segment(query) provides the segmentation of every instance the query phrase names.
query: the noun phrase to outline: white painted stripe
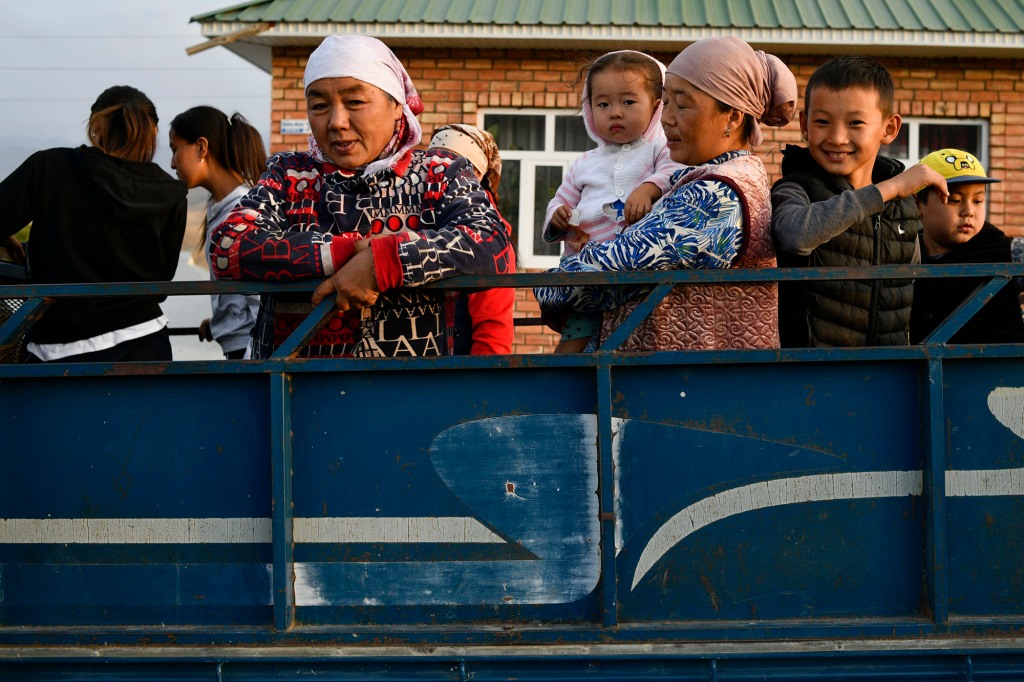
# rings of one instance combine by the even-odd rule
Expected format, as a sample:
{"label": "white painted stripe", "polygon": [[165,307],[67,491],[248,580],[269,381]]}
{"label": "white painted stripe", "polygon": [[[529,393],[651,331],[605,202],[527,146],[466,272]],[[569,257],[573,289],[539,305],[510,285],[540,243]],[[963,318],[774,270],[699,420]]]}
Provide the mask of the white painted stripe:
{"label": "white painted stripe", "polygon": [[955,470],[947,471],[945,475],[946,489],[946,495],[950,497],[979,496],[1005,496],[1024,495],[1024,469],[1017,468],[1013,469],[975,470]]}
{"label": "white painted stripe", "polygon": [[617,557],[624,545],[623,526],[624,502],[620,483],[621,473],[621,447],[623,440],[623,431],[632,420],[627,420],[620,418],[612,417],[611,421],[612,437],[613,479],[613,508],[616,521],[614,525],[614,552]]}
{"label": "white painted stripe", "polygon": [[667,521],[652,537],[639,557],[631,589],[635,588],[640,581],[670,549],[691,534],[710,524],[740,513],[789,504],[828,500],[896,497],[922,494],[922,475],[920,471],[884,471],[828,474],[769,480],[727,490],[700,500],[680,511]]}
{"label": "white painted stripe", "polygon": [[[226,544],[271,542],[271,518],[191,518],[159,519],[155,518],[87,519],[0,519],[0,544]],[[500,544],[506,542],[472,517],[335,517],[331,518],[295,518],[293,527],[294,541],[301,543],[321,542],[326,543],[483,543]]]}
{"label": "white painted stripe", "polygon": [[502,544],[507,542],[472,517],[336,517],[332,518],[296,518],[293,530],[294,541],[300,543],[475,543]]}
{"label": "white painted stripe", "polygon": [[148,544],[271,543],[271,520],[267,518],[140,518],[111,519],[80,518],[76,519],[0,519],[0,544]]}

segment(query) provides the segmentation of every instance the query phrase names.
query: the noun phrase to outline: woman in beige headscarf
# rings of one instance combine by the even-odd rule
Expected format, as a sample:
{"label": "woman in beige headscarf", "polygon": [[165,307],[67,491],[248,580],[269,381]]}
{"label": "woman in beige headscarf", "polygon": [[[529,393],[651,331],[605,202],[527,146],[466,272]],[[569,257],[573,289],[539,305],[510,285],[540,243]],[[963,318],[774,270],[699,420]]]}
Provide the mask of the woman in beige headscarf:
{"label": "woman in beige headscarf", "polygon": [[[469,292],[461,292],[456,300],[454,353],[458,355],[511,354],[514,338],[514,312],[515,288],[493,288]],[[471,125],[457,123],[442,126],[436,130],[429,144],[428,154],[443,149],[468,159],[483,188],[489,192],[496,211],[502,163],[499,150],[491,133]],[[507,272],[515,272],[515,258],[513,254]],[[511,228],[502,217],[502,223],[511,239]]]}
{"label": "woman in beige headscarf", "polygon": [[496,141],[489,132],[468,124],[456,123],[442,126],[436,129],[429,144],[429,148],[443,148],[465,157],[470,161],[483,187],[491,193],[495,201],[498,202],[498,188],[500,181],[502,161]]}
{"label": "woman in beige headscarf", "polygon": [[[695,42],[678,55],[666,70],[662,121],[672,160],[687,166],[673,177],[673,185],[651,212],[612,241],[586,244],[579,253],[560,262],[559,272],[653,270],[775,266],[775,256],[769,232],[771,211],[769,182],[761,159],[751,152],[763,139],[758,123],[781,127],[791,120],[796,110],[797,89],[793,73],[775,57],[753,49],[735,37],[714,37]],[[729,285],[688,285],[677,287],[620,347],[624,350],[670,350],[779,347],[777,284]],[[548,320],[570,311],[604,312],[604,324],[590,345],[597,345],[630,313],[647,288],[581,286],[573,287],[539,287],[534,291]]]}

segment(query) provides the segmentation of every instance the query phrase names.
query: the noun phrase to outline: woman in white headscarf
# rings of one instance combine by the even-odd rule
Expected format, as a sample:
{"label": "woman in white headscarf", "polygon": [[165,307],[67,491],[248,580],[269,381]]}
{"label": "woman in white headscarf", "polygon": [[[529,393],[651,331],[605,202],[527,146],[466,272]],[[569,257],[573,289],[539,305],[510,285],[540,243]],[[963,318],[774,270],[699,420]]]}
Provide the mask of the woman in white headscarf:
{"label": "woman in white headscarf", "polygon": [[[773,267],[776,262],[770,234],[770,186],[762,161],[751,152],[763,139],[758,123],[784,126],[796,112],[797,89],[794,76],[782,62],[734,37],[715,37],[696,41],[681,52],[666,69],[662,120],[672,160],[685,166],[672,177],[673,185],[647,215],[610,242],[588,242],[578,253],[563,260],[558,269],[563,272],[653,270],[743,267]],[[777,284],[730,285],[688,285],[676,287],[620,348],[624,350],[674,350],[779,347]],[[570,311],[604,312],[602,330],[591,340],[591,349],[609,335],[636,306],[636,299],[648,289],[590,286],[538,288],[534,291],[548,320]]]}
{"label": "woman in white headscarf", "polygon": [[[311,55],[305,69],[305,100],[312,133],[308,152],[277,154],[268,161],[268,171],[211,236],[211,267],[218,278],[282,281],[324,279],[313,295],[312,304],[333,296],[339,309],[305,346],[302,357],[445,355],[451,353],[453,317],[446,293],[409,288],[457,274],[491,274],[507,272],[514,262],[512,246],[498,214],[466,158],[452,156],[439,161],[414,148],[422,137],[417,115],[423,106],[408,74],[391,50],[377,39],[361,36],[330,36]],[[264,296],[255,333],[253,357],[268,357],[311,311],[310,300]]]}

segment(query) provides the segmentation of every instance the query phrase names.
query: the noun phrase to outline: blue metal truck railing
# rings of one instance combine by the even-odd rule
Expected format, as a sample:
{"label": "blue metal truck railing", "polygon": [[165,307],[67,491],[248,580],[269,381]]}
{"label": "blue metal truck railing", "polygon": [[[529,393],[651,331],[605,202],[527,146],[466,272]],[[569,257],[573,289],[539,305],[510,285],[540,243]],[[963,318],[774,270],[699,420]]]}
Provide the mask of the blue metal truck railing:
{"label": "blue metal truck railing", "polygon": [[[1021,679],[1024,615],[1024,345],[948,345],[954,332],[1024,265],[767,270],[465,277],[435,285],[454,288],[579,283],[653,286],[651,295],[626,324],[635,325],[673,285],[700,282],[972,276],[983,280],[974,294],[919,347],[619,353],[614,338],[595,354],[323,360],[292,357],[331,304],[323,304],[272,359],[260,361],[0,365],[0,679],[405,679],[958,680]],[[0,348],[14,344],[55,297],[312,290],[313,284],[195,283],[3,286],[2,294],[23,302],[0,329]]]}

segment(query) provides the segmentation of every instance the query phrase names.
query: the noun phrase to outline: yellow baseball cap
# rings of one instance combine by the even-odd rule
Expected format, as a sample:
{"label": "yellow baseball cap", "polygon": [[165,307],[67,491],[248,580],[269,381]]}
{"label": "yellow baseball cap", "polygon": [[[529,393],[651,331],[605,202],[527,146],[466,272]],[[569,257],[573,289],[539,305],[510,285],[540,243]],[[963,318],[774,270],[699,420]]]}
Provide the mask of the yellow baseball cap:
{"label": "yellow baseball cap", "polygon": [[933,152],[921,159],[921,163],[925,164],[939,173],[946,179],[947,185],[962,184],[988,184],[1002,181],[987,176],[985,169],[979,160],[974,155],[961,150],[948,148]]}

